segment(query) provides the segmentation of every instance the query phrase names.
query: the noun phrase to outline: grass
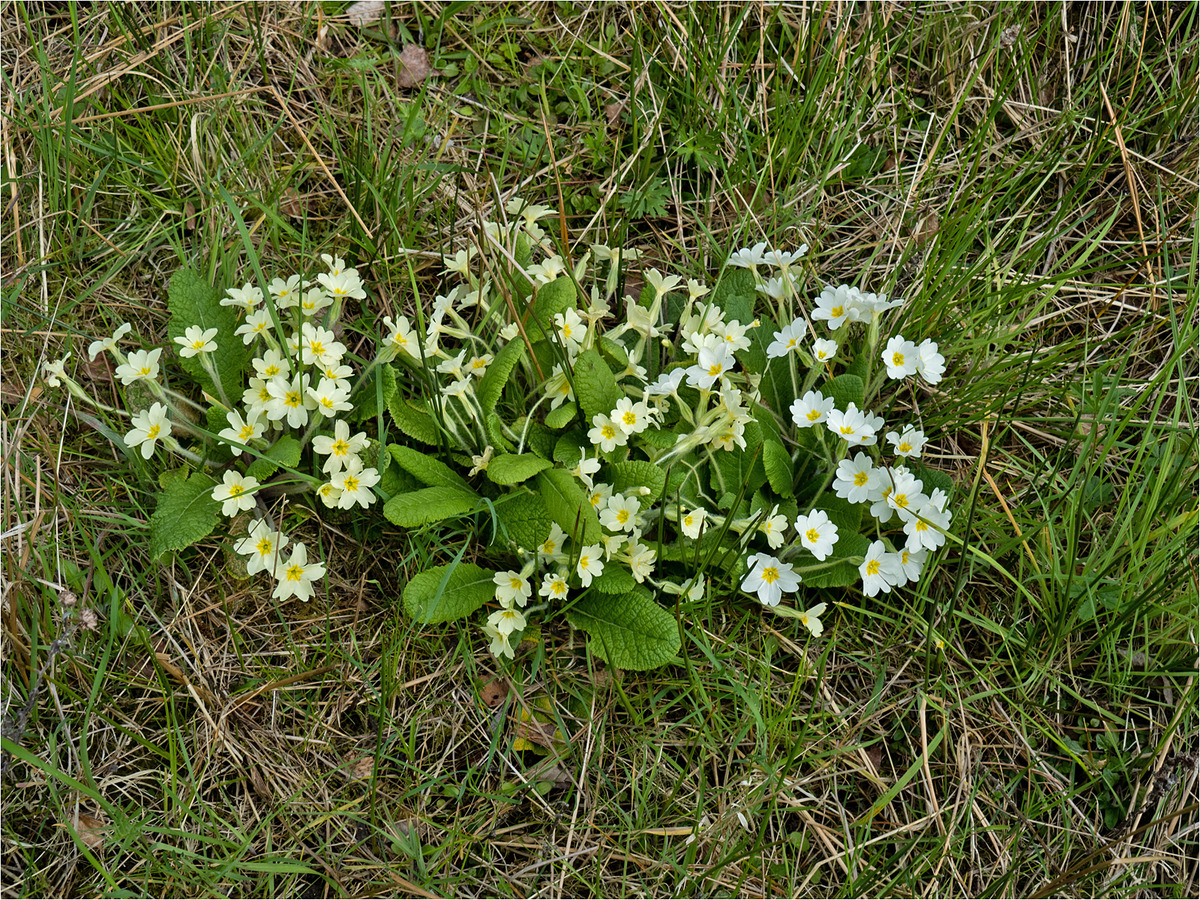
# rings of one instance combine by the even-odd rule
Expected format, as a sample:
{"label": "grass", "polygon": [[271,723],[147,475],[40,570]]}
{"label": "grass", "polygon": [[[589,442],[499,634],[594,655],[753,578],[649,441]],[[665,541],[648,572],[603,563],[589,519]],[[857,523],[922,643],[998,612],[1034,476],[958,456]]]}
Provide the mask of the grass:
{"label": "grass", "polygon": [[[393,4],[377,23],[351,25],[340,4],[12,4],[0,10],[4,80],[3,639],[4,702],[3,881],[11,896],[369,895],[1196,896],[1197,848],[1197,18],[1184,4],[867,5]],[[823,639],[807,643],[742,597],[715,595],[685,609],[683,665],[641,675],[600,669],[561,622],[516,670],[522,702],[544,705],[568,744],[560,759],[514,749],[515,713],[487,703],[496,664],[467,628],[417,628],[396,604],[403,579],[444,550],[439,533],[306,525],[332,564],[323,601],[281,607],[238,578],[219,536],[161,565],[145,552],[157,468],[129,465],[107,436],[122,429],[34,377],[40,363],[73,348],[74,375],[107,404],[124,405],[106,366],[86,362],[86,342],[128,320],[150,346],[165,336],[165,282],[180,264],[193,263],[227,287],[337,251],[360,268],[372,294],[350,331],[371,336],[377,316],[407,310],[438,285],[435,258],[513,194],[561,207],[566,245],[638,246],[649,264],[712,280],[731,250],[756,242],[812,245],[807,289],[842,280],[911,299],[895,325],[939,340],[952,368],[939,389],[897,397],[931,437],[930,461],[956,478],[955,545],[916,588],[872,599],[841,591]],[[398,54],[417,42],[441,75],[402,88]]]}

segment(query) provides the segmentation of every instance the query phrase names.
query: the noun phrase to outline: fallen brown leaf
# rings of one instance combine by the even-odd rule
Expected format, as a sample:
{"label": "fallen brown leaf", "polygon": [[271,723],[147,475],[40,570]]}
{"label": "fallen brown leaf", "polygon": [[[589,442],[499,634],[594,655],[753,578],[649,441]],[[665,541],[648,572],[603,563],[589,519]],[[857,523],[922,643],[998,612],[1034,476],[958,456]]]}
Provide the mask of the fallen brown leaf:
{"label": "fallen brown leaf", "polygon": [[359,0],[346,9],[344,13],[352,25],[361,27],[374,22],[381,18],[385,7],[383,0]]}
{"label": "fallen brown leaf", "polygon": [[483,686],[481,693],[481,698],[484,704],[489,708],[494,709],[502,705],[510,690],[507,680],[503,679],[494,679]]}
{"label": "fallen brown leaf", "polygon": [[441,74],[430,65],[429,56],[426,50],[418,45],[410,44],[404,46],[398,61],[397,83],[400,88],[413,88],[418,86],[431,75]]}
{"label": "fallen brown leaf", "polygon": [[102,849],[107,835],[108,823],[103,819],[80,812],[73,824],[80,838],[88,849],[98,850]]}

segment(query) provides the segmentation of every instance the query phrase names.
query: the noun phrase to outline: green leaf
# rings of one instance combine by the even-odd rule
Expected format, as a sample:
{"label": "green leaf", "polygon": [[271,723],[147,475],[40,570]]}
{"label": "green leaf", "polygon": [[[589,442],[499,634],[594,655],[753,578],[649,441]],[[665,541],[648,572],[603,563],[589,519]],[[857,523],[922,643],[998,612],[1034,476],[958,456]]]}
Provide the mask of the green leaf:
{"label": "green leaf", "polygon": [[[203,329],[217,328],[215,339],[218,349],[210,358],[222,383],[224,395],[231,402],[237,402],[245,386],[242,377],[250,353],[241,338],[234,333],[239,324],[235,307],[220,306],[220,292],[191,267],[182,267],[171,276],[168,288],[168,305],[172,316],[168,324],[169,346],[179,349],[173,342],[176,337],[183,337],[188,327],[197,326]],[[182,367],[210,392],[217,393],[211,379],[202,366],[199,357],[181,358]]]}
{"label": "green leaf", "polygon": [[553,459],[561,464],[568,470],[573,469],[580,463],[583,458],[586,447],[586,438],[581,429],[576,429],[560,437],[555,444],[553,455]]}
{"label": "green leaf", "polygon": [[493,458],[488,465],[486,473],[490,480],[499,485],[511,485],[525,481],[538,473],[553,466],[550,461],[530,453],[522,454],[502,454]]}
{"label": "green leaf", "polygon": [[480,498],[472,492],[449,486],[436,486],[394,496],[385,503],[383,511],[388,520],[401,527],[412,528],[471,512]]}
{"label": "green leaf", "polygon": [[553,460],[553,454],[558,438],[556,433],[541,423],[533,422],[526,431],[527,442],[530,449],[542,458],[549,460]]}
{"label": "green leaf", "polygon": [[952,493],[954,486],[953,481],[949,475],[941,471],[930,468],[921,463],[909,460],[905,463],[913,475],[921,480],[923,484],[923,492],[927,495],[931,494],[934,489],[940,489],[948,495]]}
{"label": "green leaf", "polygon": [[552,429],[561,429],[569,425],[575,417],[577,410],[576,404],[572,402],[565,402],[556,409],[551,410],[545,417],[545,424]]}
{"label": "green leaf", "polygon": [[285,434],[263,453],[262,457],[256,459],[247,466],[246,474],[254,477],[261,482],[273,475],[280,467],[295,468],[299,463],[302,449],[299,440],[294,436]]}
{"label": "green leaf", "polygon": [[575,305],[577,290],[570,277],[562,275],[550,282],[540,286],[537,290],[533,305],[533,314],[549,335],[553,327],[553,316],[561,313]]}
{"label": "green leaf", "polygon": [[622,394],[613,374],[598,352],[592,349],[581,351],[574,364],[573,373],[576,399],[584,413],[586,421],[590,424],[597,414],[608,415],[615,407]]}
{"label": "green leaf", "polygon": [[496,355],[480,381],[477,396],[485,417],[494,411],[513,370],[523,357],[526,348],[523,340],[515,339],[505,344]]}
{"label": "green leaf", "polygon": [[834,549],[838,559],[826,559],[825,563],[834,563],[830,567],[811,572],[802,572],[802,583],[809,587],[847,587],[858,583],[861,579],[857,564],[847,561],[852,557],[860,557],[865,555],[869,548],[870,542],[865,536],[857,533],[843,534],[839,530],[839,537]]}
{"label": "green leaf", "polygon": [[840,537],[859,533],[864,506],[837,496],[830,492],[821,495],[820,502],[812,509],[819,509],[825,512],[832,523],[837,526],[839,532],[838,555],[845,555],[841,550]]}
{"label": "green leaf", "polygon": [[615,492],[623,492],[642,487],[648,487],[651,493],[643,500],[647,504],[656,500],[662,495],[666,482],[666,472],[651,462],[639,460],[628,460],[612,464],[612,483]]}
{"label": "green leaf", "polygon": [[400,431],[410,438],[428,445],[437,445],[439,431],[436,422],[423,405],[418,406],[407,400],[403,399],[398,391],[392,398],[387,408]]}
{"label": "green leaf", "polygon": [[404,588],[403,597],[405,609],[413,619],[424,624],[436,624],[463,618],[472,614],[491,599],[495,593],[494,572],[471,563],[459,563],[432,567],[414,576]]}
{"label": "green leaf", "polygon": [[603,534],[597,513],[580,486],[568,471],[554,468],[537,474],[537,483],[542,499],[551,516],[565,533],[582,545],[598,543],[602,540]]}
{"label": "green leaf", "polygon": [[636,589],[637,583],[633,575],[627,568],[615,563],[610,563],[605,565],[604,569],[600,575],[592,579],[591,588],[604,594],[624,594]]}
{"label": "green leaf", "polygon": [[761,427],[756,421],[751,421],[746,424],[743,436],[746,444],[746,449],[735,448],[731,451],[717,449],[713,451],[716,463],[711,474],[711,485],[713,489],[738,494],[745,484],[745,495],[750,496],[766,482],[767,478],[762,460],[762,451],[763,441]]}
{"label": "green leaf", "polygon": [[212,478],[201,473],[193,473],[187,477],[174,476],[165,480],[164,491],[159,495],[155,511],[150,520],[150,555],[156,559],[169,552],[183,549],[208,536],[215,528],[219,520],[220,503],[211,497],[215,483]]}
{"label": "green leaf", "polygon": [[712,301],[724,311],[726,321],[738,320],[742,325],[753,321],[756,296],[754,277],[748,269],[737,267],[729,267],[726,271],[713,292]]}
{"label": "green leaf", "polygon": [[785,497],[790,497],[792,493],[793,471],[791,458],[781,442],[772,436],[764,439],[763,448],[763,465],[771,488],[778,494]]}
{"label": "green leaf", "polygon": [[376,367],[366,379],[359,382],[354,392],[355,408],[350,414],[351,420],[357,423],[376,418],[380,409],[380,399],[382,399],[382,408],[387,409],[397,394],[396,370],[391,364],[383,364]]}
{"label": "green leaf", "polygon": [[647,589],[640,587],[633,591],[623,594],[590,593],[583,596],[566,614],[572,625],[590,633],[589,647],[594,654],[606,660],[611,666],[633,670],[644,670],[658,667],[672,660],[680,647],[679,629],[673,615],[656,603]]}
{"label": "green leaf", "polygon": [[437,459],[412,448],[397,444],[389,444],[388,449],[399,466],[427,485],[454,487],[473,494],[475,493],[465,479],[444,463]]}
{"label": "green leaf", "polygon": [[843,374],[826,382],[821,389],[822,394],[827,397],[833,397],[837,409],[845,411],[852,402],[861,410],[864,402],[865,386],[862,379],[855,375]]}
{"label": "green leaf", "polygon": [[637,439],[645,444],[657,449],[666,450],[675,446],[678,441],[679,435],[676,431],[665,429],[648,429],[638,434]]}
{"label": "green leaf", "polygon": [[512,495],[495,503],[497,515],[509,538],[521,548],[531,552],[549,538],[553,519],[538,494],[523,492]]}

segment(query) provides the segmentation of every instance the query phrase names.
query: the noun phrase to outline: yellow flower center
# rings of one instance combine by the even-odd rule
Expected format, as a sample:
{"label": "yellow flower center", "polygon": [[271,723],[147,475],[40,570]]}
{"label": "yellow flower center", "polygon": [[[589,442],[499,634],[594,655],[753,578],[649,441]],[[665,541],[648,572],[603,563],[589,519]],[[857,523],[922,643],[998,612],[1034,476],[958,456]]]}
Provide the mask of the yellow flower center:
{"label": "yellow flower center", "polygon": [[244,486],[239,484],[230,485],[229,492],[231,498],[235,498],[244,493]]}
{"label": "yellow flower center", "polygon": [[629,517],[629,511],[625,509],[622,509],[617,512],[616,518],[618,523],[623,525],[628,521]]}
{"label": "yellow flower center", "polygon": [[627,411],[622,415],[622,420],[625,425],[632,426],[636,424],[637,418],[635,414],[631,411]]}
{"label": "yellow flower center", "polygon": [[892,357],[893,365],[899,367],[904,365],[905,358],[903,353],[898,352],[894,352]]}
{"label": "yellow flower center", "polygon": [[836,306],[831,309],[831,315],[836,318],[841,318],[844,314],[844,308],[841,306]]}
{"label": "yellow flower center", "polygon": [[720,375],[723,371],[723,367],[720,363],[711,365],[708,371],[708,375],[712,377],[716,377]]}
{"label": "yellow flower center", "polygon": [[911,444],[907,442],[902,442],[898,448],[898,453],[906,453],[911,452],[913,448]]}
{"label": "yellow flower center", "polygon": [[819,541],[820,537],[818,530],[814,528],[810,528],[806,533],[806,537],[811,543],[815,543]]}
{"label": "yellow flower center", "polygon": [[346,476],[344,483],[344,490],[352,493],[358,490],[360,481],[357,477],[351,476]]}
{"label": "yellow flower center", "polygon": [[310,342],[310,349],[315,356],[322,356],[325,352],[325,348],[322,342],[314,340]]}
{"label": "yellow flower center", "polygon": [[763,569],[762,580],[768,584],[772,584],[780,578],[777,567],[767,567]]}
{"label": "yellow flower center", "polygon": [[255,546],[256,552],[261,556],[267,556],[273,551],[273,545],[269,538],[265,537],[259,539]]}
{"label": "yellow flower center", "polygon": [[820,418],[821,414],[819,410],[814,409],[807,412],[807,417],[810,422],[816,422]]}
{"label": "yellow flower center", "polygon": [[161,430],[161,426],[157,425],[152,425],[147,431],[147,440],[153,441],[157,438]]}
{"label": "yellow flower center", "polygon": [[523,585],[521,580],[517,578],[510,578],[510,588],[514,591],[521,591]]}
{"label": "yellow flower center", "polygon": [[286,393],[284,400],[285,405],[292,408],[298,408],[302,402],[299,392],[294,391],[290,391]]}
{"label": "yellow flower center", "polygon": [[855,473],[853,480],[854,485],[860,487],[864,486],[868,481],[868,476],[866,472],[859,471]]}
{"label": "yellow flower center", "polygon": [[331,446],[332,454],[336,456],[347,456],[350,450],[348,442],[340,439],[336,439]]}
{"label": "yellow flower center", "polygon": [[590,564],[589,560],[589,556],[585,555],[581,555],[579,562],[579,566],[584,570],[588,569]]}
{"label": "yellow flower center", "polygon": [[302,567],[297,564],[293,564],[286,567],[285,572],[286,579],[289,581],[297,581],[302,580],[304,572]]}
{"label": "yellow flower center", "polygon": [[616,437],[616,429],[611,425],[604,425],[601,429],[601,434],[604,439],[610,440]]}
{"label": "yellow flower center", "polygon": [[878,560],[871,559],[867,565],[867,573],[870,575],[877,575],[880,569],[880,564]]}
{"label": "yellow flower center", "polygon": [[850,426],[844,425],[840,427],[840,432],[844,435],[850,435],[854,433],[854,428]]}
{"label": "yellow flower center", "polygon": [[894,501],[896,505],[902,508],[908,508],[908,503],[906,495],[902,494],[897,494]]}
{"label": "yellow flower center", "polygon": [[139,370],[139,374],[143,376],[147,376],[150,374],[151,370],[149,366],[144,366]]}
{"label": "yellow flower center", "polygon": [[254,429],[252,425],[245,425],[239,432],[239,440],[244,443],[247,442],[254,437]]}

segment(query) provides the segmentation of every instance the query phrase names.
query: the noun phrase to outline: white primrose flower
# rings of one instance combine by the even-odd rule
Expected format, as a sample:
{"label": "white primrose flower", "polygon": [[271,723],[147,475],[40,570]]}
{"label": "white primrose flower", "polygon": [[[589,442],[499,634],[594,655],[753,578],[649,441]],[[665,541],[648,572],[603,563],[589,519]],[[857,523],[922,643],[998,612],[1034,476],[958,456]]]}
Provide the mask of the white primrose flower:
{"label": "white primrose flower", "polygon": [[115,373],[125,387],[139,380],[155,381],[159,373],[159,362],[162,352],[162,348],[155,348],[149,351],[135,350],[129,354],[126,363],[117,367]]}
{"label": "white primrose flower", "polygon": [[247,413],[253,417],[266,417],[266,408],[272,399],[268,386],[268,381],[261,378],[252,377],[247,380],[247,387],[242,396],[242,403],[246,407]]}
{"label": "white primrose flower", "polygon": [[724,340],[730,354],[749,349],[751,345],[750,341],[745,335],[750,328],[755,327],[754,323],[743,325],[737,320],[720,324],[713,329],[713,333]]}
{"label": "white primrose flower", "polygon": [[763,263],[785,270],[805,256],[809,248],[807,244],[801,244],[796,251],[769,250],[763,254]]}
{"label": "white primrose flower", "polygon": [[815,360],[819,362],[826,362],[831,361],[835,358],[839,348],[837,343],[830,339],[818,339],[814,340],[812,347],[812,353]]}
{"label": "white primrose flower", "polygon": [[615,555],[619,553],[630,537],[622,532],[616,534],[603,536],[602,543],[606,561],[611,559]]}
{"label": "white primrose flower", "polygon": [[650,268],[641,272],[646,283],[650,284],[655,290],[656,298],[660,298],[668,292],[675,289],[683,280],[680,276],[674,275],[664,276],[655,268]]}
{"label": "white primrose flower", "polygon": [[787,527],[787,517],[781,514],[776,514],[772,509],[772,515],[768,517],[758,526],[758,530],[766,536],[769,548],[777,549],[783,545],[785,539],[784,534]]}
{"label": "white primrose flower", "polygon": [[859,569],[863,582],[863,593],[869,597],[874,597],[881,591],[889,594],[893,586],[899,585],[904,577],[897,554],[888,552],[883,542],[878,540],[872,542]]}
{"label": "white primrose flower", "polygon": [[915,582],[919,580],[923,566],[928,554],[925,548],[913,551],[906,547],[899,552],[899,564],[902,572],[907,582]]}
{"label": "white primrose flower", "polygon": [[681,326],[682,348],[688,354],[698,354],[704,343],[704,338],[713,333],[724,321],[724,311],[719,307],[711,305],[696,314],[690,315]]}
{"label": "white primrose flower", "polygon": [[509,642],[508,635],[501,632],[497,629],[490,625],[485,623],[482,628],[489,641],[489,651],[498,659],[504,656],[510,658],[515,658],[515,651]]}
{"label": "white primrose flower", "polygon": [[800,622],[810,633],[814,637],[820,637],[824,629],[823,624],[818,617],[825,611],[827,604],[823,602],[810,608],[798,616]]}
{"label": "white primrose flower", "polygon": [[222,514],[228,517],[236,516],[239,511],[252,509],[255,505],[254,492],[259,486],[257,479],[252,476],[242,474],[233,470],[226,470],[223,475],[223,483],[216,486],[213,490],[211,495],[213,500],[222,503]]}
{"label": "white primrose flower", "polygon": [[254,369],[258,377],[266,381],[278,376],[287,376],[290,372],[290,362],[278,351],[269,349],[264,352],[262,356],[251,360]]}
{"label": "white primrose flower", "polygon": [[292,275],[285,279],[276,277],[268,285],[268,290],[275,302],[278,309],[283,310],[293,308],[299,305],[299,298],[303,285],[299,275]]}
{"label": "white primrose flower", "polygon": [[281,601],[293,595],[303,602],[311,600],[314,595],[313,582],[325,576],[325,566],[319,562],[308,564],[306,544],[298,543],[294,547],[290,558],[275,571],[278,581],[273,597]]}
{"label": "white primrose flower", "polygon": [[312,439],[312,446],[315,453],[329,456],[321,470],[327,474],[338,473],[352,458],[356,458],[368,445],[367,435],[362,431],[351,438],[348,425],[345,421],[339,420],[334,423],[334,436],[318,435]]}
{"label": "white primrose flower", "polygon": [[656,556],[656,551],[652,548],[639,541],[632,541],[627,549],[627,556],[626,561],[635,580],[640,584],[653,573]]}
{"label": "white primrose flower", "polygon": [[514,605],[525,607],[532,594],[532,586],[528,579],[520,572],[510,570],[503,572],[497,572],[494,576],[493,580],[496,585],[495,598],[502,606],[509,607]]}
{"label": "white primrose flower", "polygon": [[934,551],[944,544],[946,539],[945,533],[948,529],[952,518],[952,513],[946,509],[946,494],[939,489],[935,489],[925,504],[915,511],[917,516],[905,522],[904,529],[907,536],[907,550],[913,552]]}
{"label": "white primrose flower", "polygon": [[316,494],[326,508],[333,509],[337,508],[341,492],[331,480],[319,486],[316,490]]}
{"label": "white primrose flower", "polygon": [[751,268],[765,263],[765,253],[768,244],[764,241],[747,248],[742,248],[734,252],[729,256],[727,264],[731,266]]}
{"label": "white primrose flower", "polygon": [[666,372],[661,373],[657,380],[646,387],[645,392],[646,396],[664,396],[676,394],[686,374],[686,370],[682,368],[676,368]]}
{"label": "white primrose flower", "polygon": [[493,361],[493,354],[474,355],[464,366],[465,371],[473,377],[481,379],[486,373],[488,367]]}
{"label": "white primrose flower", "polygon": [[848,321],[857,321],[858,309],[856,304],[862,293],[856,288],[844,284],[835,288],[831,285],[827,285],[816,299],[816,307],[811,314],[812,319],[825,321],[831,331],[835,331]]}
{"label": "white primrose flower", "polygon": [[316,388],[308,388],[307,392],[310,399],[315,401],[317,411],[327,418],[332,418],[339,412],[353,410],[353,405],[348,400],[350,393],[350,386],[322,377]]}
{"label": "white primrose flower", "polygon": [[64,356],[56,360],[51,360],[43,363],[43,376],[47,384],[51,387],[58,387],[61,383],[60,379],[67,378],[65,370],[65,366],[71,355],[68,351]]}
{"label": "white primrose flower", "polygon": [[321,310],[326,308],[333,303],[333,298],[318,286],[310,286],[300,298],[299,306],[304,316],[311,317]]}
{"label": "white primrose flower", "polygon": [[247,444],[263,435],[266,426],[260,421],[260,415],[253,411],[249,411],[249,419],[244,419],[238,411],[232,410],[225,415],[230,426],[219,432],[218,436],[230,442],[230,448],[234,454],[240,456],[243,449],[239,444]]}
{"label": "white primrose flower", "polygon": [[861,445],[874,445],[876,441],[876,435],[873,423],[874,419],[858,409],[853,401],[844,412],[833,408],[829,413],[826,423],[828,430],[845,440],[850,447]]}
{"label": "white primrose flower", "polygon": [[566,401],[575,401],[572,384],[564,372],[561,364],[557,364],[551,369],[551,374],[543,386],[543,390],[547,397],[551,397],[551,409],[556,409]]}
{"label": "white primrose flower", "polygon": [[884,436],[892,444],[894,453],[899,456],[909,458],[920,457],[926,439],[924,433],[908,424],[899,435],[896,431],[889,432]]}
{"label": "white primrose flower", "polygon": [[520,332],[520,328],[517,322],[511,322],[501,327],[498,332],[498,336],[503,343],[508,343],[517,337]]}
{"label": "white primrose flower", "polygon": [[449,357],[438,364],[436,370],[441,374],[447,374],[452,376],[456,379],[462,379],[464,375],[463,367],[465,362],[465,349],[456,355]]}
{"label": "white primrose flower", "polygon": [[770,277],[756,285],[756,290],[777,301],[783,300],[791,291],[794,287],[794,278],[789,274],[779,277]]}
{"label": "white primrose flower", "polygon": [[309,422],[309,410],[315,409],[317,404],[308,395],[310,376],[305,373],[296,376],[291,382],[281,375],[273,378],[266,384],[272,400],[266,405],[266,416],[271,421],[279,421],[286,418],[289,426],[293,428],[301,428]]}
{"label": "white primrose flower", "polygon": [[602,574],[605,562],[602,558],[603,549],[600,544],[592,544],[583,547],[580,553],[576,568],[583,587],[589,587],[594,577]]}
{"label": "white primrose flower", "polygon": [[341,471],[331,475],[331,482],[340,493],[338,499],[338,509],[350,509],[356,504],[365,509],[377,499],[370,489],[380,482],[380,475],[375,467],[364,467],[359,456],[350,456]]}
{"label": "white primrose flower", "polygon": [[625,446],[628,440],[628,435],[608,416],[598,413],[593,418],[593,428],[589,430],[588,437],[592,444],[598,446],[602,452],[610,452],[618,446]]}
{"label": "white primrose flower", "polygon": [[506,607],[491,613],[488,618],[487,624],[506,636],[522,630],[526,627],[526,619],[520,611],[511,607]]}
{"label": "white primrose flower", "polygon": [[708,294],[711,290],[701,282],[694,279],[688,279],[687,286],[688,295],[690,301],[694,301]]}
{"label": "white primrose flower", "polygon": [[256,337],[269,332],[273,324],[269,310],[265,308],[250,312],[247,316],[245,322],[235,330],[235,335],[242,337],[244,345],[250,345]]}
{"label": "white primrose flower", "polygon": [[834,408],[835,398],[825,398],[821,392],[810,390],[801,398],[794,401],[791,405],[790,410],[793,422],[800,428],[807,428],[826,421]]}
{"label": "white primrose flower", "polygon": [[795,573],[791,564],[781,562],[776,558],[766,554],[754,553],[746,560],[751,569],[741,585],[741,589],[748,593],[757,593],[760,602],[765,606],[778,606],[783,593],[792,593],[799,588],[801,581],[800,576]]}
{"label": "white primrose flower", "polygon": [[568,586],[564,577],[560,574],[556,572],[546,572],[543,578],[543,582],[539,590],[539,595],[545,597],[549,600],[560,600],[566,598],[568,591]]}
{"label": "white primrose flower", "polygon": [[704,524],[707,514],[703,508],[697,508],[680,515],[679,523],[681,529],[686,536],[691,539],[698,539]]}
{"label": "white primrose flower", "polygon": [[610,531],[615,532],[619,531],[632,532],[636,526],[638,514],[641,508],[639,500],[635,497],[615,493],[608,501],[604,510],[599,513],[600,523]]}
{"label": "white primrose flower", "polygon": [[866,453],[858,452],[853,460],[847,458],[840,461],[835,472],[833,486],[837,496],[852,503],[862,503],[870,500],[873,489],[882,488],[888,479],[884,470],[875,468],[872,460]]}
{"label": "white primrose flower", "polygon": [[126,445],[132,449],[140,446],[143,459],[149,459],[153,454],[156,442],[165,439],[171,434],[172,428],[168,415],[167,406],[156,402],[149,409],[138,412],[132,418],[133,428],[124,437]]}
{"label": "white primrose flower", "polygon": [[476,248],[472,246],[462,250],[457,251],[453,257],[447,255],[443,256],[444,270],[446,274],[458,274],[466,278],[470,273],[470,262],[477,252]]}
{"label": "white primrose flower", "polygon": [[715,382],[723,386],[729,370],[737,363],[722,340],[717,338],[720,343],[715,346],[707,342],[699,351],[697,364],[687,369],[687,383],[696,388],[711,389]]}
{"label": "white primrose flower", "polygon": [[806,515],[799,515],[795,522],[795,527],[800,537],[801,544],[812,553],[817,560],[823,561],[833,552],[833,548],[838,539],[838,527],[829,518],[825,511],[817,509]]}
{"label": "white primrose flower", "polygon": [[566,534],[556,522],[552,522],[549,537],[539,545],[538,551],[555,563],[560,564],[567,562],[567,557],[563,549],[566,538]]}
{"label": "white primrose flower", "polygon": [[627,436],[639,434],[649,426],[651,411],[642,401],[634,403],[629,398],[625,397],[617,401],[616,407],[609,413],[609,420],[624,432]]}
{"label": "white primrose flower", "polygon": [[409,319],[401,314],[397,322],[393,323],[391,317],[385,316],[383,320],[389,331],[380,350],[380,355],[384,362],[390,361],[396,357],[399,352],[403,352],[415,361],[420,359],[420,353],[417,336],[412,330]]}
{"label": "white primrose flower", "polygon": [[362,282],[356,269],[348,268],[338,272],[318,275],[317,280],[324,288],[328,295],[334,298],[340,298],[365,299],[366,295]]}
{"label": "white primrose flower", "polygon": [[198,324],[188,327],[182,337],[175,337],[174,342],[180,345],[179,355],[184,358],[189,358],[217,351],[217,345],[213,339],[219,333],[217,328],[202,329]]}
{"label": "white primrose flower", "polygon": [[572,470],[572,476],[577,478],[585,484],[590,491],[593,487],[593,477],[599,470],[601,466],[601,461],[597,458],[585,458],[580,460],[579,464]]}
{"label": "white primrose flower", "polygon": [[917,347],[913,342],[905,340],[900,334],[890,338],[885,348],[881,353],[882,359],[886,366],[888,376],[894,379],[901,379],[916,374],[919,361],[919,352]]}
{"label": "white primrose flower", "polygon": [[917,348],[918,354],[917,371],[928,384],[936,384],[941,381],[945,368],[945,359],[938,351],[938,343],[926,338]]}
{"label": "white primrose flower", "polygon": [[337,364],[346,351],[345,346],[337,341],[333,332],[317,325],[305,321],[301,329],[301,342],[302,364],[307,365],[318,365],[323,367]]}
{"label": "white primrose flower", "polygon": [[119,327],[111,337],[101,339],[94,341],[90,344],[88,349],[90,361],[94,361],[99,354],[106,351],[111,352],[115,351],[118,343],[123,337],[131,331],[132,326],[126,322]]}
{"label": "white primrose flower", "polygon": [[626,311],[626,323],[628,328],[649,340],[661,336],[662,332],[658,330],[657,323],[653,321],[650,310],[641,306],[631,297],[625,297]]}
{"label": "white primrose flower", "polygon": [[539,284],[543,285],[555,280],[558,276],[566,270],[566,266],[562,257],[556,254],[540,263],[530,264],[526,269],[526,274]]}
{"label": "white primrose flower", "polygon": [[801,342],[807,333],[808,326],[806,320],[802,317],[797,317],[780,331],[775,332],[773,341],[767,348],[767,358],[781,358],[792,352],[798,352],[801,348]]}
{"label": "white primrose flower", "polygon": [[274,574],[283,549],[291,541],[282,532],[272,530],[265,520],[260,518],[250,527],[248,536],[238,541],[234,548],[237,553],[247,557],[246,565],[247,573],[251,575],[265,571]]}
{"label": "white primrose flower", "polygon": [[[907,522],[930,501],[923,491],[923,482],[903,467],[897,467],[892,470],[893,478],[892,490],[886,495],[885,502],[890,509],[897,511],[902,522]],[[876,516],[882,524],[890,519],[890,512],[885,519]]]}
{"label": "white primrose flower", "polygon": [[593,486],[588,495],[589,502],[597,512],[605,506],[613,493],[613,489],[610,484],[602,483],[598,483]]}
{"label": "white primrose flower", "polygon": [[227,296],[218,301],[221,306],[235,307],[252,310],[263,301],[263,295],[261,289],[247,282],[242,288],[231,288],[226,291]]}

